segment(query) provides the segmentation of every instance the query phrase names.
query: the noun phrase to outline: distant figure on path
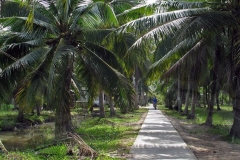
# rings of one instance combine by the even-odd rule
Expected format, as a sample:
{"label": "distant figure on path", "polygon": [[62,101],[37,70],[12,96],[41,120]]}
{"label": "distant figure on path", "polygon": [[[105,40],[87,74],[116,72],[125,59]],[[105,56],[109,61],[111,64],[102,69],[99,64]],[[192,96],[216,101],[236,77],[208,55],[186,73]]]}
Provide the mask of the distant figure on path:
{"label": "distant figure on path", "polygon": [[155,96],[153,99],[153,106],[156,110],[157,103],[157,100]]}

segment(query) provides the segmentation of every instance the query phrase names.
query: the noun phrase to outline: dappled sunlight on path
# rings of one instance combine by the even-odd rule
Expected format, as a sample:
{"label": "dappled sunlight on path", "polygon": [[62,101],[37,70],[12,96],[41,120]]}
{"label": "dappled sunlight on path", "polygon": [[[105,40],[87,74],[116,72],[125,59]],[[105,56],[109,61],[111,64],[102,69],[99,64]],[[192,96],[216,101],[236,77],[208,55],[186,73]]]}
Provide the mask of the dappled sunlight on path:
{"label": "dappled sunlight on path", "polygon": [[178,133],[173,127],[167,118],[162,114],[160,110],[154,110],[153,106],[151,105],[147,108],[149,108],[148,114],[145,119],[140,131],[132,147],[131,148],[130,152],[132,155],[134,157],[128,160],[141,159],[157,159],[161,160],[166,159],[172,159],[177,160],[175,159],[190,160],[196,160],[196,158],[192,152],[187,146]]}

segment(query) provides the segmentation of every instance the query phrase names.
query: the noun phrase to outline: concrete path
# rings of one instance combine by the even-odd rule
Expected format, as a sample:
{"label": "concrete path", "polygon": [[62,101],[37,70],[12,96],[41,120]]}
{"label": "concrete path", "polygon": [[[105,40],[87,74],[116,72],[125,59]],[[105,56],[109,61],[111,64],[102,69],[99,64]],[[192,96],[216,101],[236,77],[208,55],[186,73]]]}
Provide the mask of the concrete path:
{"label": "concrete path", "polygon": [[192,152],[187,146],[186,144],[175,129],[171,124],[169,120],[164,116],[160,110],[154,110],[153,105],[149,105],[149,110],[147,115],[136,139],[132,147],[131,148],[130,152],[133,156],[134,157],[128,160],[139,160],[144,159],[153,160],[164,160],[164,159],[168,160],[172,159],[173,160],[196,160],[196,158]]}

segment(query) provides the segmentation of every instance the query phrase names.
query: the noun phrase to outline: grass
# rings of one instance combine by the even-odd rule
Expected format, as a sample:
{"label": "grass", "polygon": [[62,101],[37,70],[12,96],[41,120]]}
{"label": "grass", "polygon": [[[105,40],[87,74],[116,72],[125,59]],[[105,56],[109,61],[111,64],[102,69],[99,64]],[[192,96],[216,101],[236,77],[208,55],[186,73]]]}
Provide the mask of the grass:
{"label": "grass", "polygon": [[[233,118],[232,107],[230,106],[220,106],[221,110],[222,111],[217,111],[215,108],[213,115],[213,125],[208,131],[208,132],[213,134],[220,135],[227,137],[233,123]],[[190,120],[185,117],[187,116],[183,116],[176,111],[174,110],[170,110],[162,105],[158,107],[165,113],[170,116],[174,117],[178,119],[184,120],[186,123],[187,124],[200,124],[198,125],[205,123],[207,117],[208,111],[206,108],[201,108],[197,107],[196,110],[196,117],[194,120]],[[199,130],[196,132],[204,132],[206,131]],[[216,108],[216,107],[217,106],[213,107]]]}
{"label": "grass", "polygon": [[[3,130],[13,130],[16,123],[16,121],[18,114],[18,110],[11,110],[15,107],[11,104],[1,104],[0,109],[0,131]],[[24,116],[25,119],[30,120],[30,121],[35,123],[40,124],[46,121],[46,120],[50,120],[53,121],[54,117],[54,113],[51,111],[41,111],[41,115],[39,117],[36,113],[33,115],[30,113],[26,113]]]}
{"label": "grass", "polygon": [[[147,109],[140,109],[133,112],[126,114],[120,114],[119,110],[117,110],[117,114],[114,118],[109,116],[109,111],[106,111],[107,118],[92,118],[90,117],[85,119],[80,124],[76,130],[79,135],[83,138],[86,143],[99,153],[97,160],[117,160],[121,158],[114,158],[107,155],[111,152],[118,151],[116,150],[123,149],[124,153],[128,153],[130,147],[133,143],[137,135],[140,128],[136,128],[135,125],[130,125],[130,123],[134,123],[138,122],[144,113],[147,112]],[[42,149],[36,152],[33,148],[29,148],[20,152],[21,151],[12,151],[8,153],[10,154],[4,155],[0,155],[0,159],[4,160],[8,160],[12,159],[13,160],[17,159],[22,160],[26,159],[29,160],[46,160],[44,159],[53,160],[72,160],[79,159],[76,157],[68,156],[66,155],[68,150],[65,144],[53,146]],[[46,115],[42,115],[42,117],[38,117],[42,120],[49,116],[47,112]],[[39,147],[44,144],[39,144],[38,148]],[[33,117],[33,119],[37,118],[37,117]]]}
{"label": "grass", "polygon": [[[110,152],[115,151],[118,149],[127,146],[122,146],[122,143],[125,139],[134,138],[137,136],[139,130],[134,129],[133,126],[129,125],[130,124],[128,123],[140,121],[139,120],[144,112],[148,111],[145,109],[139,109],[137,111],[123,115],[119,116],[103,118],[102,119],[98,118],[93,118],[95,119],[90,118],[86,119],[79,127],[77,131],[82,137],[92,148],[96,150],[100,150],[104,152]],[[131,146],[133,142],[125,144],[128,146]]]}

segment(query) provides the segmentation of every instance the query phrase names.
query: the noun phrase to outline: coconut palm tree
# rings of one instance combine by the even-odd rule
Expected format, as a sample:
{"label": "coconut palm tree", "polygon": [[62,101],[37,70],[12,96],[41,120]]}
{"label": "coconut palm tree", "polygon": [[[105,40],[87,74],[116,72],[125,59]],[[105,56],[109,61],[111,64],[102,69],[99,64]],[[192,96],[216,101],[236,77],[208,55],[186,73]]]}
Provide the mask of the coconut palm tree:
{"label": "coconut palm tree", "polygon": [[[1,98],[10,93],[17,88],[18,103],[25,101],[27,106],[28,100],[38,92],[44,94],[39,90],[45,85],[48,105],[55,109],[55,135],[58,137],[67,132],[73,130],[71,122],[70,108],[71,104],[71,89],[74,78],[80,77],[85,83],[89,89],[93,86],[100,86],[112,95],[118,97],[115,102],[120,106],[131,106],[132,102],[131,98],[134,94],[131,84],[126,77],[106,62],[100,55],[108,55],[117,67],[119,63],[116,55],[101,45],[102,38],[107,35],[103,33],[109,32],[108,28],[113,28],[117,26],[118,22],[111,7],[103,2],[81,1],[78,0],[68,1],[63,0],[59,1],[49,1],[32,1],[32,3],[25,5],[17,1],[9,1],[5,2],[2,12],[3,18],[0,19],[1,26],[8,27],[8,34],[0,37],[1,43],[1,58],[2,62],[0,67],[3,69],[0,76],[1,80],[0,89],[1,87]],[[15,49],[15,52],[10,51]]]}
{"label": "coconut palm tree", "polygon": [[[185,64],[195,62],[199,54],[205,57],[204,60],[206,61],[215,53],[217,46],[222,45],[219,43],[212,44],[217,41],[214,39],[219,35],[226,36],[228,40],[232,43],[228,52],[232,66],[231,67],[231,73],[230,77],[233,90],[233,97],[235,102],[234,107],[235,114],[234,121],[230,134],[234,136],[240,137],[240,129],[236,127],[240,124],[239,99],[240,88],[239,87],[239,65],[236,63],[239,62],[239,36],[238,11],[239,5],[238,1],[211,3],[211,1],[204,3],[199,2],[194,3],[190,2],[182,2],[178,1],[170,2],[167,1],[163,3],[162,0],[160,5],[164,5],[168,7],[164,13],[157,13],[153,15],[140,18],[136,20],[127,23],[119,28],[119,31],[133,31],[137,34],[139,38],[129,50],[129,54],[135,53],[132,51],[151,46],[155,51],[155,62],[152,66],[149,74],[151,77],[158,75],[158,78],[166,72],[171,66],[165,62],[172,58],[171,64],[174,65],[171,69],[171,73],[174,74],[181,67]],[[193,79],[195,90],[197,90],[198,76]],[[194,71],[195,75],[199,73],[199,68],[196,67]],[[192,92],[192,98],[195,97],[194,92]],[[158,49],[159,46],[163,46],[162,49]],[[195,102],[194,98],[191,102]],[[167,46],[162,44],[169,44]],[[192,65],[196,66],[200,65]]]}

